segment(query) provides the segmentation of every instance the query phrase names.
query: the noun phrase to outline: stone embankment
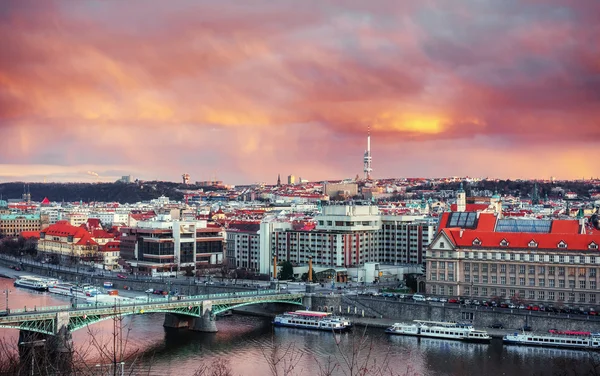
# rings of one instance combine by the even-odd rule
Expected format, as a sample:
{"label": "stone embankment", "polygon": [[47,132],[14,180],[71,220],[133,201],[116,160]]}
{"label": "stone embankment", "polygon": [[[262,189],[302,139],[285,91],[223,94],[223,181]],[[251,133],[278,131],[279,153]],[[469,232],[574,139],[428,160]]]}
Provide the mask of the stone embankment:
{"label": "stone embankment", "polygon": [[[600,318],[594,316],[578,315],[559,315],[548,312],[536,312],[514,309],[505,309],[478,307],[467,307],[456,304],[432,303],[419,303],[396,300],[392,298],[368,297],[355,296],[351,301],[339,295],[316,295],[311,298],[313,309],[337,312],[357,318],[357,325],[364,318],[369,325],[387,326],[393,322],[419,320],[461,322],[471,321],[476,328],[482,328],[494,333],[515,332],[513,330],[528,326],[537,332],[546,332],[551,329],[600,332]],[[497,324],[501,324],[506,330],[497,331],[485,329]],[[364,311],[362,307],[370,307]],[[375,311],[379,314],[371,314]]]}

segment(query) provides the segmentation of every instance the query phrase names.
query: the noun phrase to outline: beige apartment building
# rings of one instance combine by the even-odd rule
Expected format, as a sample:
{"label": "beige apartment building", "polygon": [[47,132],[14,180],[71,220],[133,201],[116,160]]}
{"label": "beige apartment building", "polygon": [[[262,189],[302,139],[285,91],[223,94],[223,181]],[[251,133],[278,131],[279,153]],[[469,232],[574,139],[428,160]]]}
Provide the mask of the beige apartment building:
{"label": "beige apartment building", "polygon": [[561,306],[565,305],[594,306],[600,302],[598,284],[600,269],[600,231],[582,221],[572,220],[503,219],[491,213],[457,212],[444,214],[440,222],[440,230],[427,251],[426,293],[434,295],[469,297],[482,300],[487,299],[511,300],[515,302]]}
{"label": "beige apartment building", "polygon": [[84,261],[95,261],[99,256],[98,252],[99,248],[98,244],[92,237],[90,233],[83,228],[70,225],[67,221],[60,221],[52,225],[40,232],[40,237],[37,248],[39,252],[50,256],[52,255],[57,256],[64,260],[71,258],[75,258]]}

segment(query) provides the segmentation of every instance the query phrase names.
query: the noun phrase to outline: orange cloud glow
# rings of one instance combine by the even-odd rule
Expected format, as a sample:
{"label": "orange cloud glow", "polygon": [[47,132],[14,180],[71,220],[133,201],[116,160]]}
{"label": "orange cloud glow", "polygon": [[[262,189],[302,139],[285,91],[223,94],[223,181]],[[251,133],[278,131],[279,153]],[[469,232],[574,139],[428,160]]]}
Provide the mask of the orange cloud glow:
{"label": "orange cloud glow", "polygon": [[441,1],[322,2],[258,1],[251,6],[236,2],[130,0],[126,3],[22,0],[5,4],[0,11],[0,37],[4,43],[0,58],[0,179],[36,179],[79,180],[79,171],[98,171],[100,176],[136,175],[142,179],[177,179],[183,171],[200,181],[215,173],[231,183],[270,182],[278,173],[299,175],[312,180],[352,177],[361,172],[367,127],[373,132],[374,177],[460,175],[505,177],[517,176],[578,178],[598,174],[598,168],[581,151],[595,153],[600,143],[600,47],[599,2],[582,0],[566,5],[554,0],[528,0],[516,3],[465,1],[458,4]]}

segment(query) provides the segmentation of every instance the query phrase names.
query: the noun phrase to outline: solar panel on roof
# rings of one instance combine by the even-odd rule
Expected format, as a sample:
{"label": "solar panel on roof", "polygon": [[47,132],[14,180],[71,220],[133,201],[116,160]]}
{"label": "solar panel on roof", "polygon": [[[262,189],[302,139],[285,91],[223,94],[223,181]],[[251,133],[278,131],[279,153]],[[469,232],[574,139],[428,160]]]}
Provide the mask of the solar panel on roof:
{"label": "solar panel on roof", "polygon": [[496,232],[510,232],[541,233],[549,233],[552,222],[551,220],[522,220],[506,219],[502,219],[498,221],[496,228]]}
{"label": "solar panel on roof", "polygon": [[476,228],[477,213],[473,212],[454,212],[456,213],[451,213],[449,221],[449,227],[472,228]]}

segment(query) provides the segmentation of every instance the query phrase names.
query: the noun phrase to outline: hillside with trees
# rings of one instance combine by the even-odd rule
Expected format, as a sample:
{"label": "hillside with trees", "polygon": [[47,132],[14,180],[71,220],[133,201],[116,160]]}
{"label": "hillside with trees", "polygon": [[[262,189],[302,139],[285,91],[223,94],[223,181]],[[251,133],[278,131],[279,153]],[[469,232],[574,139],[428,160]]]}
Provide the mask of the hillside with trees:
{"label": "hillside with trees", "polygon": [[[89,202],[95,201],[104,202],[132,203],[154,199],[164,195],[173,200],[183,200],[182,189],[194,189],[194,186],[184,186],[178,183],[153,181],[149,182],[127,184],[118,182],[114,183],[27,183],[27,188],[31,194],[31,200],[39,202],[47,196],[50,201],[61,202],[59,201],[72,202],[78,201]],[[21,198],[24,191],[24,182],[13,182],[0,184],[0,195],[4,200]]]}

